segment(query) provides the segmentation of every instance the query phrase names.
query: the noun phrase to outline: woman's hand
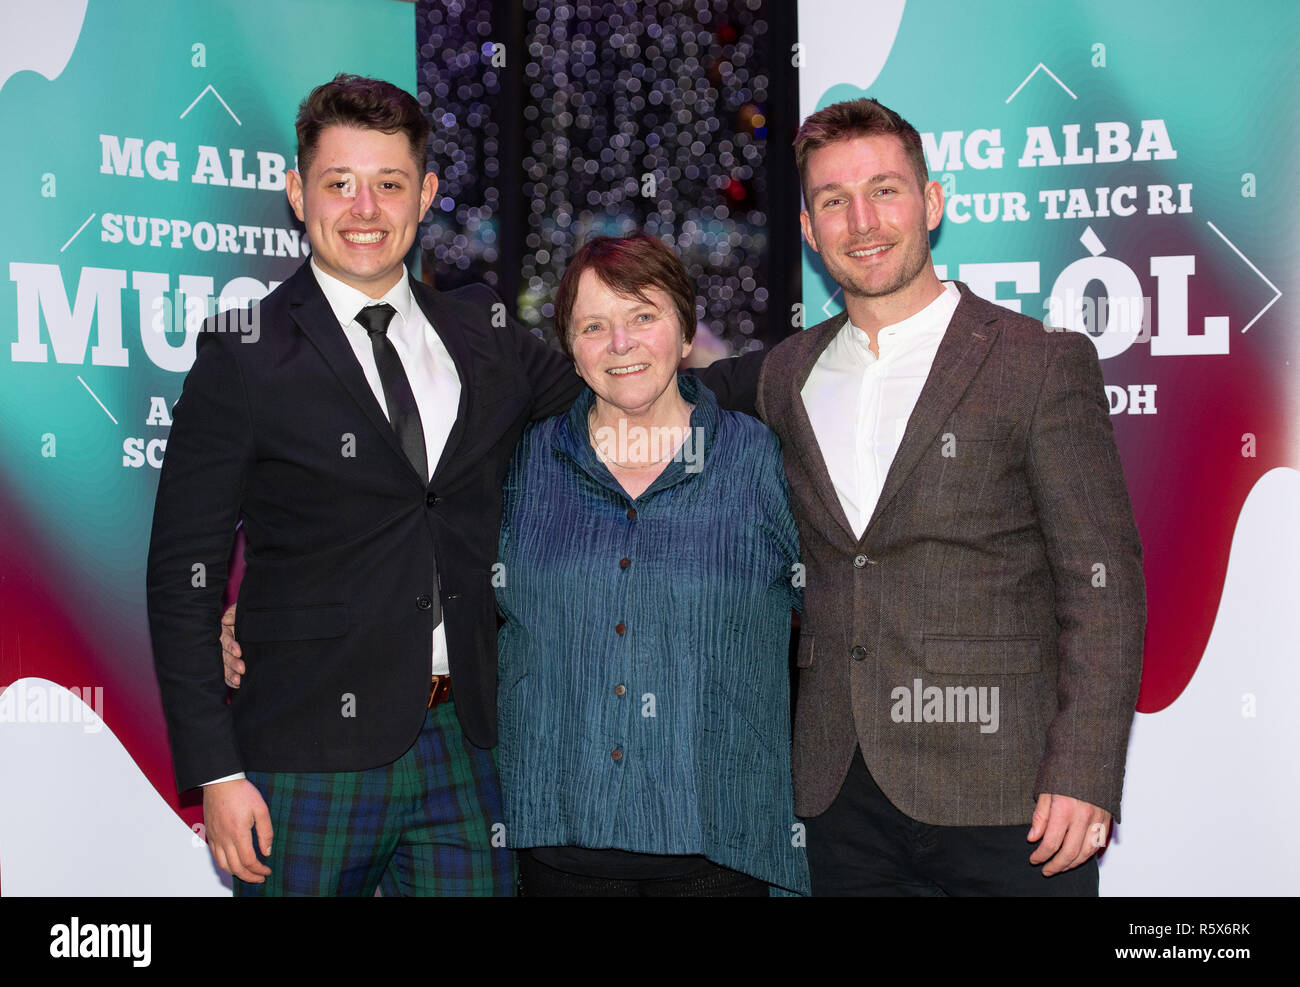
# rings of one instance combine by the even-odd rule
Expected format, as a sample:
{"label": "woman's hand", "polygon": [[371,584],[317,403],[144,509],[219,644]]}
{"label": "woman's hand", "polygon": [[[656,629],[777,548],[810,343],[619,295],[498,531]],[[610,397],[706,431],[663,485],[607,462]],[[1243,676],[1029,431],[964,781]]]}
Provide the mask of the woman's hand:
{"label": "woman's hand", "polygon": [[236,605],[232,605],[221,617],[221,642],[225,683],[232,688],[239,688],[242,676],[247,668],[241,658],[242,652],[234,636]]}

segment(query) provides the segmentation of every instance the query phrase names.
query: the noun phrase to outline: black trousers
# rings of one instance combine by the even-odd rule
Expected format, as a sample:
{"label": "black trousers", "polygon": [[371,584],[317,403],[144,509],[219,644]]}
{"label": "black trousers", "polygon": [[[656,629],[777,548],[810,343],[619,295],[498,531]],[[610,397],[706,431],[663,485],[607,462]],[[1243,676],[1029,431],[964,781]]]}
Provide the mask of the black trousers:
{"label": "black trousers", "polygon": [[877,786],[858,750],[837,799],[824,814],[806,820],[807,849],[813,896],[1096,896],[1098,892],[1098,864],[1095,856],[1076,868],[1046,878],[1028,859],[1037,845],[1026,842],[1029,824],[1006,826],[934,826],[915,821],[898,810]]}
{"label": "black trousers", "polygon": [[682,875],[656,879],[626,879],[581,875],[559,870],[542,863],[531,853],[522,850],[517,856],[519,872],[519,897],[767,897],[769,892],[766,884],[748,875],[702,860],[698,867]]}

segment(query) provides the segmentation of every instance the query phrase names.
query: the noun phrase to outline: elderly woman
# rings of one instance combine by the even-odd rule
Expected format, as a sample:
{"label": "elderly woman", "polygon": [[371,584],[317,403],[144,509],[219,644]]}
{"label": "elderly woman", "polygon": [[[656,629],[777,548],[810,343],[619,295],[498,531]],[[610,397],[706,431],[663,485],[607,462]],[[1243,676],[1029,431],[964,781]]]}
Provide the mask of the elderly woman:
{"label": "elderly woman", "polygon": [[579,250],[563,277],[556,300],[558,335],[587,386],[569,413],[531,425],[520,442],[506,482],[497,601],[505,622],[499,637],[499,751],[508,844],[520,852],[520,891],[526,895],[759,895],[773,887],[806,893],[807,879],[800,831],[792,814],[787,656],[797,544],[776,438],[754,419],[719,409],[711,392],[691,376],[676,373],[694,335],[694,288],[677,255],[653,238],[640,235],[621,239],[598,237]]}
{"label": "elderly woman", "polygon": [[[676,373],[695,336],[695,289],[677,255],[651,236],[598,237],[579,250],[562,279],[556,299],[558,335],[587,386],[569,412],[534,424],[524,433],[506,479],[496,597],[505,622],[499,634],[499,760],[509,846],[519,850],[520,892],[529,896],[750,896],[809,891],[802,830],[792,813],[788,655],[791,606],[797,606],[797,531],[789,508],[777,439],[757,420],[721,409],[696,377]],[[231,631],[233,608],[225,619],[227,681],[236,686],[243,669]]]}

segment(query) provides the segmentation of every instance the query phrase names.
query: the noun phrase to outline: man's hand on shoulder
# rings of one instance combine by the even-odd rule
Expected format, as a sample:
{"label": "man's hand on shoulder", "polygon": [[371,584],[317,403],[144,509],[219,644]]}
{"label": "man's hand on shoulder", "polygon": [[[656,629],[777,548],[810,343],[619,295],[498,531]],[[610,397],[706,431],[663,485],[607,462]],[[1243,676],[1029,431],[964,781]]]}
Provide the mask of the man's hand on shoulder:
{"label": "man's hand on shoulder", "polygon": [[714,393],[720,406],[726,410],[739,412],[755,417],[760,417],[757,412],[758,384],[763,364],[769,350],[759,350],[736,356],[716,360],[704,368],[691,370]]}
{"label": "man's hand on shoulder", "polygon": [[273,834],[269,813],[261,794],[251,782],[242,779],[212,783],[204,788],[204,816],[207,842],[218,866],[246,883],[263,883],[271,871],[254,853],[252,832],[255,825],[262,855],[267,856],[271,852]]}
{"label": "man's hand on shoulder", "polygon": [[239,688],[242,676],[247,668],[241,658],[242,652],[234,636],[236,605],[232,605],[226,610],[221,619],[221,641],[225,683],[232,688]]}
{"label": "man's hand on shoulder", "polygon": [[1041,842],[1029,859],[1032,865],[1045,864],[1042,873],[1046,877],[1074,868],[1085,862],[1107,843],[1112,819],[1110,812],[1090,803],[1067,796],[1044,793],[1039,795],[1027,838],[1028,842]]}

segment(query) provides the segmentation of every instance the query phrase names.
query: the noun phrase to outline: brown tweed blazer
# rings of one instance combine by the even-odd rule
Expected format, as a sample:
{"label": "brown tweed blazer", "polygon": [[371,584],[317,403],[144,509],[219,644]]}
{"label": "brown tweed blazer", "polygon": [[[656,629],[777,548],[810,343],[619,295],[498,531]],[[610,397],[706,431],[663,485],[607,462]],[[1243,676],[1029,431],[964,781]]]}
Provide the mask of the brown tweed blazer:
{"label": "brown tweed blazer", "polygon": [[796,810],[803,817],[820,815],[836,797],[858,747],[879,786],[900,810],[915,820],[938,825],[1027,825],[1038,793],[1064,794],[1099,805],[1118,819],[1127,743],[1140,677],[1146,611],[1141,549],[1112,431],[1095,347],[1081,334],[1059,331],[978,298],[960,283],[961,299],[940,346],[864,536],[855,539],[839,502],[800,393],[814,363],[846,320],[844,313],[780,343],[763,363],[757,410],[781,440],[806,577],[793,762]]}

